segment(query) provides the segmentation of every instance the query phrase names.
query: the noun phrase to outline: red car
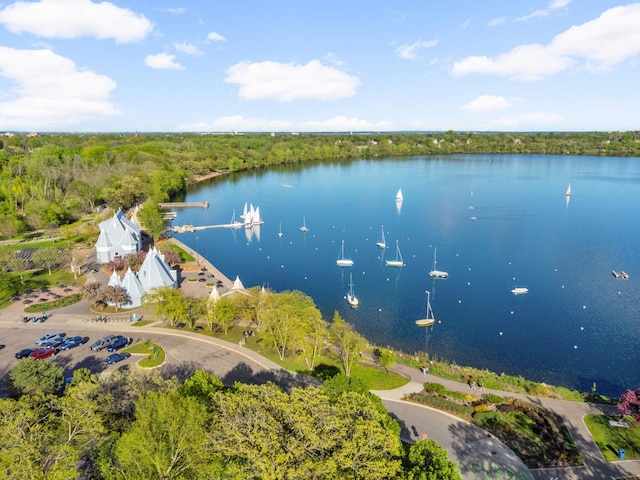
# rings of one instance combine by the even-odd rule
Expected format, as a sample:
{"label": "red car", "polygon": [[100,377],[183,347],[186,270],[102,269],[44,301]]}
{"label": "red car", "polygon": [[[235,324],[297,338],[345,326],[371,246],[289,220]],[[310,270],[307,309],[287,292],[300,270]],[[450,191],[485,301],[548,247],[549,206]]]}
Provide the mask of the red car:
{"label": "red car", "polygon": [[58,350],[55,348],[40,348],[35,350],[29,354],[29,357],[36,359],[40,359],[49,357],[57,354]]}

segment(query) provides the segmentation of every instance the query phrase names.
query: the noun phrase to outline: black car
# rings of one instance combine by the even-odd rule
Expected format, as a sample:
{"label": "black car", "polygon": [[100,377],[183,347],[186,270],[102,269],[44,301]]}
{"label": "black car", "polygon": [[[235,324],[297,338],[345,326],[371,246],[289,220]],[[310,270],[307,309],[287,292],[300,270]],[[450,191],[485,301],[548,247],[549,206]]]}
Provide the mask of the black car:
{"label": "black car", "polygon": [[108,365],[114,364],[126,359],[130,357],[130,354],[126,352],[121,352],[123,353],[114,353],[108,356],[104,361],[105,364]]}
{"label": "black car", "polygon": [[110,352],[114,352],[124,347],[129,345],[133,339],[122,336],[118,336],[117,338],[110,343],[107,347],[107,351]]}
{"label": "black car", "polygon": [[32,352],[36,350],[35,348],[24,348],[16,353],[15,355],[16,359],[20,359],[28,357]]}
{"label": "black car", "polygon": [[62,350],[68,350],[83,344],[87,343],[90,337],[74,336],[68,338],[58,346]]}

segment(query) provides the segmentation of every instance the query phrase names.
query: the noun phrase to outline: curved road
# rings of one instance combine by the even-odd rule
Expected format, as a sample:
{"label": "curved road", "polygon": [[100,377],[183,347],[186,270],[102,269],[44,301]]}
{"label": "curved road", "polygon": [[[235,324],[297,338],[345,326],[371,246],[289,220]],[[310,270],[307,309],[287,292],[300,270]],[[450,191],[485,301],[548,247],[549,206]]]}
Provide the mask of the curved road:
{"label": "curved road", "polygon": [[[196,369],[208,370],[228,385],[236,381],[248,383],[262,383],[272,381],[284,387],[303,386],[318,381],[285,370],[274,363],[239,345],[194,333],[156,327],[152,324],[139,327],[131,325],[128,315],[112,316],[109,322],[95,322],[86,305],[81,302],[54,315],[44,323],[24,323],[20,320],[24,314],[12,306],[0,312],[0,343],[7,346],[0,351],[0,378],[16,363],[15,352],[26,347],[33,347],[36,339],[48,332],[65,332],[68,336],[79,335],[91,337],[89,343],[67,352],[60,352],[53,360],[65,368],[65,375],[82,366],[96,372],[116,368],[136,362],[135,356],[115,366],[105,367],[102,362],[108,353],[88,351],[88,345],[105,334],[114,333],[130,337],[135,341],[149,340],[162,345],[166,352],[164,372],[185,379]],[[528,470],[513,452],[494,437],[475,426],[443,412],[402,400],[405,394],[421,391],[425,380],[440,383],[450,390],[468,391],[468,385],[431,376],[425,379],[419,371],[397,364],[393,370],[411,380],[406,386],[395,390],[375,392],[402,427],[402,436],[406,441],[427,437],[433,439],[449,452],[449,458],[458,463],[463,480],[482,479],[519,479],[600,480],[626,478],[640,475],[640,461],[606,462],[588,432],[581,418],[590,413],[611,413],[610,407],[512,394],[506,395],[526,399],[556,412],[564,417],[586,461],[586,466],[576,468]],[[505,392],[486,391],[505,396]]]}

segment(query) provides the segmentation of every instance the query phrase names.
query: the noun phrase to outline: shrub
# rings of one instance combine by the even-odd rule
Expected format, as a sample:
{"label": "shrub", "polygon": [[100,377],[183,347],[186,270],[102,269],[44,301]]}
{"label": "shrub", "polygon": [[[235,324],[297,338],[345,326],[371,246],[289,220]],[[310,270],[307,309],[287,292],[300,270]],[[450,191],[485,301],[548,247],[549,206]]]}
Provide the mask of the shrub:
{"label": "shrub", "polygon": [[491,406],[487,404],[479,404],[474,407],[474,410],[476,413],[480,413],[489,412],[493,410]]}
{"label": "shrub", "polygon": [[489,393],[484,395],[484,399],[489,403],[498,404],[502,403],[506,400],[504,398],[498,395]]}
{"label": "shrub", "polygon": [[424,386],[424,391],[428,393],[432,393],[437,394],[437,395],[442,397],[446,396],[446,389],[442,384],[434,383],[426,383]]}

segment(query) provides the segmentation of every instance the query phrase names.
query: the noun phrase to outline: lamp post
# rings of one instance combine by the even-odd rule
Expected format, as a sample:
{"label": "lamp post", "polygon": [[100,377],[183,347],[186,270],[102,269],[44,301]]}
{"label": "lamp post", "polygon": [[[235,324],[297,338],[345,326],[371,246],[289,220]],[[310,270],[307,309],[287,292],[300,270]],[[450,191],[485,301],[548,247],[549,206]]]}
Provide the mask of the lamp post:
{"label": "lamp post", "polygon": [[196,237],[197,245],[196,253],[197,255],[197,263],[199,266],[200,262],[199,245],[199,236]]}

